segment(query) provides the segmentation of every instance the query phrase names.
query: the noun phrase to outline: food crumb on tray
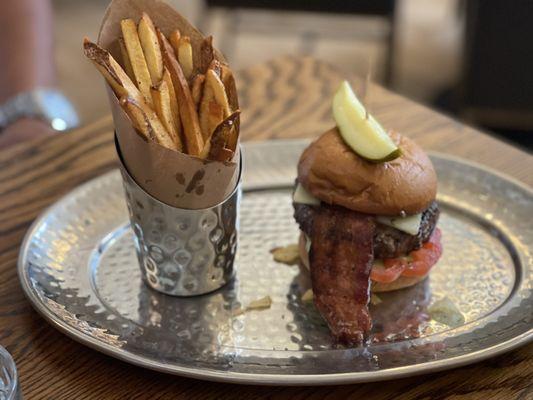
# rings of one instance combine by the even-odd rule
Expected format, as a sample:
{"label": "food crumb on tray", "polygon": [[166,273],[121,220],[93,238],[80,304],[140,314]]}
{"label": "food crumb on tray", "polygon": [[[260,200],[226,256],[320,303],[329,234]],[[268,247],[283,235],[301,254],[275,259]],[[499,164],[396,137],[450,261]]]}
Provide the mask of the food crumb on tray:
{"label": "food crumb on tray", "polygon": [[427,309],[432,319],[443,324],[447,325],[451,327],[458,327],[464,324],[465,320],[464,316],[454,303],[447,297],[443,297],[445,298],[438,300],[432,305]]}
{"label": "food crumb on tray", "polygon": [[274,261],[282,263],[289,265],[294,265],[298,263],[300,259],[299,252],[299,248],[298,244],[292,244],[282,247],[276,247],[269,251],[273,254]]}
{"label": "food crumb on tray", "polygon": [[240,307],[234,310],[233,309],[232,315],[234,316],[238,316],[243,314],[246,312],[256,310],[263,310],[268,309],[270,308],[272,304],[272,300],[270,296],[265,296],[265,297],[251,301],[245,308]]}

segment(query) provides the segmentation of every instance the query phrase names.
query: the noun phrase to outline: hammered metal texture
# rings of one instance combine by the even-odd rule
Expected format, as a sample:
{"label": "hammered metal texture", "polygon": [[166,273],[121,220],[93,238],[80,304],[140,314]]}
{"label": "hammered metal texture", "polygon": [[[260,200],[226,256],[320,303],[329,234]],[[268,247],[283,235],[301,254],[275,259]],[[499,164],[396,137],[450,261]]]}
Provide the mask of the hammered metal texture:
{"label": "hammered metal texture", "polygon": [[[439,178],[439,201],[443,210],[439,225],[443,233],[444,255],[427,280],[409,289],[380,295],[381,303],[371,306],[374,324],[374,336],[386,340],[351,349],[335,348],[326,326],[312,304],[301,300],[302,294],[310,287],[307,274],[298,267],[275,263],[270,252],[272,248],[297,242],[298,230],[292,218],[291,191],[296,162],[306,141],[282,141],[245,145],[245,171],[240,216],[240,239],[236,262],[236,278],[219,290],[208,295],[186,298],[169,297],[143,285],[118,172],[114,172],[93,180],[65,197],[43,216],[28,234],[19,263],[22,284],[33,303],[43,314],[79,340],[119,358],[157,370],[208,379],[267,384],[316,384],[369,381],[425,372],[474,361],[529,340],[532,335],[532,228],[533,196],[530,190],[483,169],[443,156],[432,156]],[[435,302],[446,297],[459,309],[466,322],[460,326],[451,327],[432,319],[428,311]],[[266,310],[237,313],[239,309],[264,296],[272,297],[272,306]],[[408,332],[414,325],[421,337],[416,337]]]}
{"label": "hammered metal texture", "polygon": [[240,198],[240,191],[238,186],[229,197],[216,206],[201,210],[179,209],[160,202],[141,189],[121,165],[121,171],[131,224],[134,234],[135,245],[143,280],[153,289],[166,294],[178,296],[191,296],[209,293],[225,285],[233,276],[233,267],[237,246],[238,221],[237,217]]}

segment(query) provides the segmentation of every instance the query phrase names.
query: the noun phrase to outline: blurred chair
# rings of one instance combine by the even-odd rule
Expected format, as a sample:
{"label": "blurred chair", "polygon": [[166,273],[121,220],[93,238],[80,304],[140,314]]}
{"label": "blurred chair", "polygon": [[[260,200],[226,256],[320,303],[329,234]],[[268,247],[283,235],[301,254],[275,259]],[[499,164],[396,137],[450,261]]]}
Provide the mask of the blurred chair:
{"label": "blurred chair", "polygon": [[393,77],[394,35],[396,26],[395,21],[395,16],[396,0],[360,0],[354,1],[332,0],[328,1],[318,0],[207,0],[207,7],[214,7],[240,9],[261,9],[291,11],[300,11],[343,14],[354,14],[384,17],[388,22],[390,27],[387,33],[386,39],[387,43],[387,50],[385,60],[385,83],[390,84]]}

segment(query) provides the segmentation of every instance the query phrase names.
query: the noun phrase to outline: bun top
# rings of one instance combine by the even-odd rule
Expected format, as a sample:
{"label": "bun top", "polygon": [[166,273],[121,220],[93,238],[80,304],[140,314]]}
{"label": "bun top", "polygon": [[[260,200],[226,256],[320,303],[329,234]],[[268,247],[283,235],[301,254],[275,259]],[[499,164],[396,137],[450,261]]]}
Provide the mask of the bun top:
{"label": "bun top", "polygon": [[397,133],[390,132],[391,139],[401,148],[402,155],[392,161],[381,163],[371,163],[361,158],[344,142],[337,128],[333,128],[322,135],[302,153],[298,166],[298,180],[310,193],[325,203],[337,205],[363,213],[385,215],[415,214],[424,211],[436,197],[437,179],[432,163],[423,150],[411,140]]}

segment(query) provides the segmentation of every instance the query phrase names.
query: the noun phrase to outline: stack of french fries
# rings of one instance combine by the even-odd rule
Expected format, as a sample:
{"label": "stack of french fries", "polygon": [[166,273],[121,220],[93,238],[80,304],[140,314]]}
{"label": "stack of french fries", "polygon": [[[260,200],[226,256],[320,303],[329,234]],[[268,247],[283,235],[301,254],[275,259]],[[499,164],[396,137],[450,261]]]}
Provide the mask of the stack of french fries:
{"label": "stack of french fries", "polygon": [[121,20],[122,36],[119,40],[122,62],[118,63],[107,50],[88,40],[84,39],[84,52],[105,78],[119,99],[121,105],[131,120],[135,129],[148,139],[153,140],[166,148],[209,160],[231,161],[237,148],[239,131],[238,123],[240,111],[232,108],[229,96],[236,96],[234,77],[229,67],[215,58],[211,37],[204,38],[199,50],[198,65],[194,64],[193,49],[190,38],[182,35],[176,30],[167,37],[157,28],[147,14],[143,13],[138,25],[131,19]]}

